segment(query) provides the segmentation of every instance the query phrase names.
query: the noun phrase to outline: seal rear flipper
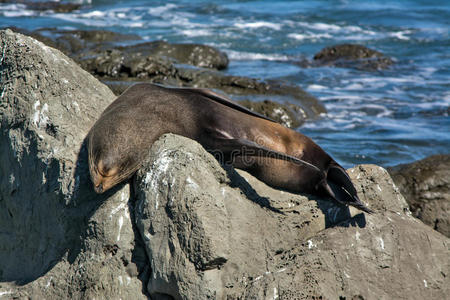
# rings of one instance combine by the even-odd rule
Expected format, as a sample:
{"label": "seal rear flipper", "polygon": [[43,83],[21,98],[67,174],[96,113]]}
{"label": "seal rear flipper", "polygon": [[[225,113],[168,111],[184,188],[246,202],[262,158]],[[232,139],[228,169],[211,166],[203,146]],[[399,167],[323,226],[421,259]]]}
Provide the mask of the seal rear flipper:
{"label": "seal rear flipper", "polygon": [[365,212],[369,213],[373,213],[374,211],[365,206],[358,197],[356,190],[353,185],[348,175],[343,168],[337,165],[332,165],[328,170],[326,182],[323,182],[323,186],[327,194],[332,198],[338,202],[346,205],[350,205],[355,207]]}
{"label": "seal rear flipper", "polygon": [[206,149],[211,152],[222,151],[224,155],[232,159],[236,156],[257,157],[265,157],[274,158],[287,161],[294,163],[299,164],[312,169],[322,174],[323,172],[317,167],[308,162],[290,155],[269,149],[254,142],[246,139],[238,139],[218,138],[214,138],[215,146],[219,149]]}

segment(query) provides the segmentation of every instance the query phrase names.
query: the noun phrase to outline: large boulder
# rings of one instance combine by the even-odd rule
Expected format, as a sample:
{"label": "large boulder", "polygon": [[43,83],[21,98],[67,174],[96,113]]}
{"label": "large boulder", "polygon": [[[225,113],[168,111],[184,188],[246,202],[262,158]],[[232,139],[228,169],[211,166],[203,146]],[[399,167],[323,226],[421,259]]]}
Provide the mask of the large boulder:
{"label": "large boulder", "polygon": [[134,187],[136,198],[135,211],[137,226],[145,244],[151,270],[147,289],[153,299],[333,299],[339,297],[345,299],[404,299],[443,298],[449,292],[450,274],[449,240],[426,226],[411,216],[407,204],[386,171],[380,167],[372,165],[359,166],[348,171],[363,202],[369,203],[369,207],[378,211],[373,215],[366,215],[352,208],[342,207],[325,199],[279,191],[269,187],[244,171],[225,169],[197,143],[182,137],[167,135],[155,143],[150,151],[148,160],[137,174]]}
{"label": "large boulder", "polygon": [[389,168],[388,170],[397,186],[406,199],[414,216],[420,219],[425,223],[450,238],[450,155],[446,155],[434,155],[418,161],[408,164],[404,164]]}
{"label": "large boulder", "polygon": [[7,30],[0,31],[1,47],[0,153],[0,295],[43,298],[114,298],[145,299],[141,279],[146,277],[145,266],[145,253],[135,240],[134,227],[128,205],[129,190],[127,185],[123,185],[106,195],[94,194],[89,178],[84,140],[87,133],[101,112],[116,97],[110,90],[60,52],[28,37]]}
{"label": "large boulder", "polygon": [[271,188],[245,172],[221,165],[195,141],[172,135],[163,136],[149,151],[148,159],[132,180],[133,184],[123,183],[105,194],[95,195],[89,177],[84,137],[101,112],[115,98],[111,91],[61,53],[31,38],[7,30],[1,32],[0,143],[0,296],[9,298],[86,299],[202,299],[208,298],[249,299],[298,298],[417,299],[429,298],[444,299],[449,292],[449,240],[411,216],[407,204],[385,170],[377,166],[359,166],[348,171],[362,200],[378,212],[368,215],[314,196],[293,194]]}

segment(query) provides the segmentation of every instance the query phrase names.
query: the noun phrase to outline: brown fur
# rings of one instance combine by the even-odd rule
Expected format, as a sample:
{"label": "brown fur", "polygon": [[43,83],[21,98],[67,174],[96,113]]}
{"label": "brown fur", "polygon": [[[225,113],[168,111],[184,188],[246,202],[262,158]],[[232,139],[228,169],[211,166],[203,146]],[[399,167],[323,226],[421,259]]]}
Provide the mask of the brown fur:
{"label": "brown fur", "polygon": [[[138,84],[131,87],[115,100],[102,114],[89,133],[88,140],[90,174],[96,191],[101,193],[130,177],[139,168],[152,144],[164,133],[175,133],[196,140],[208,151],[221,151],[227,159],[233,158],[232,162],[235,167],[245,169],[261,180],[272,186],[296,192],[324,193],[338,201],[370,212],[359,200],[347,174],[331,157],[309,138],[244,108],[221,96],[207,90],[168,88],[151,84]],[[334,179],[327,176],[331,167]],[[236,157],[231,155],[236,152],[240,155]]]}

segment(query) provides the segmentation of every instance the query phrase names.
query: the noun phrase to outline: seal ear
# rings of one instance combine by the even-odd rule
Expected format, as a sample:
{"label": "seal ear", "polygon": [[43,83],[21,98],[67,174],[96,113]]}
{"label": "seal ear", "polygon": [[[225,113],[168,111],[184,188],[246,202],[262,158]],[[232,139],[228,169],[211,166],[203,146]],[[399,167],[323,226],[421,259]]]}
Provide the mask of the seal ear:
{"label": "seal ear", "polygon": [[358,197],[356,190],[353,185],[348,175],[342,167],[336,164],[332,164],[329,168],[327,175],[326,181],[323,181],[323,187],[328,195],[335,200],[340,203],[353,206],[359,209],[368,213],[373,213],[374,211],[365,206]]}

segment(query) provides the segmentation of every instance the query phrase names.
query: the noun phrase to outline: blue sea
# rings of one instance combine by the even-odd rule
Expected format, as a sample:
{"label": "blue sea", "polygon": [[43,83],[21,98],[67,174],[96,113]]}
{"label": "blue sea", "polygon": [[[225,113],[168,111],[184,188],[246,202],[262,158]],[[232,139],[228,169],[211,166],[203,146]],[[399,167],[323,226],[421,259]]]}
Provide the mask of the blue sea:
{"label": "blue sea", "polygon": [[[80,10],[68,13],[40,12],[28,10],[21,4],[0,4],[0,26],[15,26],[31,30],[46,27],[55,27],[61,29],[102,29],[140,35],[145,41],[162,40],[180,43],[199,43],[211,45],[227,53],[231,61],[226,73],[263,79],[281,80],[301,87],[319,99],[328,110],[327,114],[306,123],[297,130],[309,136],[346,167],[362,163],[373,163],[388,166],[414,161],[438,153],[450,154],[450,36],[450,1],[423,0],[407,1],[238,1],[234,0],[218,1],[179,0],[175,1],[123,1],[87,0]],[[333,67],[315,67],[303,68],[294,62],[311,58],[324,47],[343,43],[357,43],[379,51],[395,60],[395,64],[389,69],[375,72]]]}

